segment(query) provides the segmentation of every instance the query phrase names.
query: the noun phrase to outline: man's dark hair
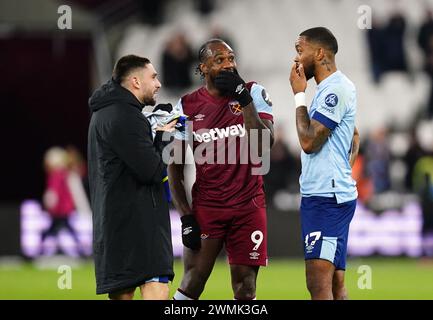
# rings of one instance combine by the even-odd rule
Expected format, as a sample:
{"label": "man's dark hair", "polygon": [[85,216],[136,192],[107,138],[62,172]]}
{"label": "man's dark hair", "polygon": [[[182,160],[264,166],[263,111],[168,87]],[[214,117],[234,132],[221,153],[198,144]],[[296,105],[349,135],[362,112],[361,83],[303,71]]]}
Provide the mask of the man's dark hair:
{"label": "man's dark hair", "polygon": [[221,39],[217,38],[213,38],[205,42],[200,48],[198,52],[198,56],[199,64],[196,68],[196,74],[200,74],[203,79],[204,76],[200,69],[200,64],[204,62],[208,57],[208,51],[209,45],[216,43],[225,43],[225,41]]}
{"label": "man's dark hair", "polygon": [[304,31],[299,35],[306,37],[308,41],[315,42],[321,45],[322,45],[335,54],[338,52],[338,45],[337,41],[335,37],[330,30],[324,27],[316,27]]}
{"label": "man's dark hair", "polygon": [[112,76],[114,81],[120,84],[131,72],[138,68],[143,68],[150,63],[150,60],[146,58],[133,55],[127,55],[120,58],[117,62],[114,68]]}

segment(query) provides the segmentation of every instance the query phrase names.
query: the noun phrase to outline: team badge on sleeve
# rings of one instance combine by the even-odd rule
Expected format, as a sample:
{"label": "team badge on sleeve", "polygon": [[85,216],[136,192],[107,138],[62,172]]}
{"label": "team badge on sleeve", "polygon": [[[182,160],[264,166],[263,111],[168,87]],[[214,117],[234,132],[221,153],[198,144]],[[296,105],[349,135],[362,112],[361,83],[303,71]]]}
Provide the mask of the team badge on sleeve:
{"label": "team badge on sleeve", "polygon": [[325,99],[325,104],[329,107],[333,108],[334,107],[338,104],[338,98],[336,94],[330,93],[332,94],[328,94]]}
{"label": "team badge on sleeve", "polygon": [[272,106],[272,102],[269,95],[265,89],[264,90],[263,88],[261,93],[264,100],[269,106]]}

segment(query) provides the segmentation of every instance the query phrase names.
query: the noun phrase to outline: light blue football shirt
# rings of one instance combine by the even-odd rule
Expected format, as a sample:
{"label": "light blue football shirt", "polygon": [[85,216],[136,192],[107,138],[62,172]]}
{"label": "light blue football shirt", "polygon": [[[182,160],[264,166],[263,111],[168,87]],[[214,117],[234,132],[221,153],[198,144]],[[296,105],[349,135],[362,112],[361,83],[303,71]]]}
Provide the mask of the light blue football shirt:
{"label": "light blue football shirt", "polygon": [[325,79],[320,82],[318,86],[309,111],[310,118],[318,121],[331,130],[331,134],[318,153],[307,154],[302,151],[301,154],[302,170],[300,178],[301,193],[303,197],[316,196],[331,197],[335,196],[339,204],[356,199],[357,195],[356,183],[351,176],[352,170],[349,162],[355,125],[356,107],[357,103],[355,86],[342,72],[336,71]]}

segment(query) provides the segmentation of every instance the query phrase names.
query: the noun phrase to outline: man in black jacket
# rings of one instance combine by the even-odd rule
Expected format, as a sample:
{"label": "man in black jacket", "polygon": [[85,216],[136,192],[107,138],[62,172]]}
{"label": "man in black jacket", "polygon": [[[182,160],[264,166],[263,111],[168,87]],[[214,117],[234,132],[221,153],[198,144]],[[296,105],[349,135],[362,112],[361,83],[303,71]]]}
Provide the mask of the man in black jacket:
{"label": "man in black jacket", "polygon": [[167,283],[173,279],[173,258],[168,204],[164,198],[162,177],[165,167],[161,154],[162,150],[168,142],[162,138],[164,131],[174,131],[174,122],[157,129],[155,139],[152,138],[151,126],[141,111],[144,105],[155,105],[155,96],[161,86],[154,68],[148,59],[132,55],[122,57],[117,63],[113,72],[113,78],[95,91],[88,102],[92,113],[88,135],[88,156],[91,203],[93,214],[93,241],[97,294],[109,293],[109,299],[132,299],[136,288],[140,286],[142,299],[168,299],[169,289]]}

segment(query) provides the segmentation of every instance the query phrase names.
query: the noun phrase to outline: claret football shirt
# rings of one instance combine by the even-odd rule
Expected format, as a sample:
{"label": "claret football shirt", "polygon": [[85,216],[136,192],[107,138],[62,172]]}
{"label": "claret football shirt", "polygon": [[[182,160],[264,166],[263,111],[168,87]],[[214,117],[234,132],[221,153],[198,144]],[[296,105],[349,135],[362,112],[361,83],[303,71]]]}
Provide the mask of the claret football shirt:
{"label": "claret football shirt", "polygon": [[[212,97],[204,86],[197,90],[182,97],[176,106],[175,110],[188,116],[188,126],[184,133],[176,132],[176,139],[188,141],[192,147],[196,166],[196,180],[192,188],[193,206],[228,207],[238,207],[255,197],[261,197],[260,201],[264,204],[263,179],[261,175],[254,175],[252,169],[262,164],[251,161],[247,140],[247,134],[244,122],[242,110],[238,102],[228,97]],[[272,103],[266,91],[261,85],[251,82],[246,85],[252,96],[254,105],[260,118],[273,121],[272,108]]]}

